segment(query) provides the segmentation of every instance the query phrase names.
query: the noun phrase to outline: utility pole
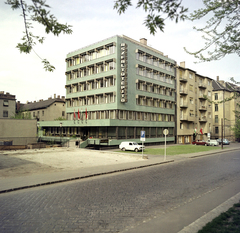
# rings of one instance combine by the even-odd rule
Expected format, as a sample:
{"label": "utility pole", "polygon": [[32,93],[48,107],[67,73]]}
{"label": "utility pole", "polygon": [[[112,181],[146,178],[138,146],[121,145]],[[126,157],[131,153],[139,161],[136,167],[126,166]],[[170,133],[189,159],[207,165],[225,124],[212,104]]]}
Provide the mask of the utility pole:
{"label": "utility pole", "polygon": [[222,131],[221,134],[221,143],[222,141],[221,146],[222,150],[223,148],[223,117],[221,120],[221,126],[222,124],[221,131]]}

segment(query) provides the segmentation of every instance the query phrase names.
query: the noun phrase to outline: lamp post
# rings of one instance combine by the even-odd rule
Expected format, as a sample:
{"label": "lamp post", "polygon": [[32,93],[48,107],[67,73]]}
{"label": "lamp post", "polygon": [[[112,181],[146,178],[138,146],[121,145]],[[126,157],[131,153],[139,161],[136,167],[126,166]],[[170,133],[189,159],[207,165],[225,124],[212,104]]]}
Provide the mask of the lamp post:
{"label": "lamp post", "polygon": [[60,122],[60,143],[62,147],[62,138],[61,140],[62,134],[62,122]]}
{"label": "lamp post", "polygon": [[41,141],[40,128],[40,124],[41,123],[37,122],[37,130],[38,136],[40,139],[39,145],[39,149],[40,151]]}

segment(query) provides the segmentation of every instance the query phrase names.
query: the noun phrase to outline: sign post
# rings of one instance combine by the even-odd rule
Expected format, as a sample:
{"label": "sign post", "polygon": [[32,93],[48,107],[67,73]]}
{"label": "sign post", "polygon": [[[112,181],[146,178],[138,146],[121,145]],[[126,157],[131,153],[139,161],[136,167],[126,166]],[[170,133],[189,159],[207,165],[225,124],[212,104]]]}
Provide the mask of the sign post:
{"label": "sign post", "polygon": [[145,131],[141,131],[140,141],[142,141],[142,159],[143,157],[143,144],[145,143],[143,143],[145,140]]}
{"label": "sign post", "polygon": [[165,150],[164,157],[164,161],[166,161],[166,134],[167,136],[169,132],[168,129],[164,129],[163,132],[163,133],[165,136]]}

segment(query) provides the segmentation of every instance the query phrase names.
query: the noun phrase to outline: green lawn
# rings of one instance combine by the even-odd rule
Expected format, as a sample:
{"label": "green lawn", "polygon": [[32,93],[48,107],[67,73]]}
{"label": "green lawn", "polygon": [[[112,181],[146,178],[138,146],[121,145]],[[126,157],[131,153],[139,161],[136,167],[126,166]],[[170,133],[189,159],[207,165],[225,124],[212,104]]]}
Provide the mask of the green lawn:
{"label": "green lawn", "polygon": [[215,232],[222,233],[239,233],[240,231],[240,203],[237,203],[231,208],[227,211],[221,214],[210,222],[200,230],[199,229],[198,233],[217,233]]}
{"label": "green lawn", "polygon": [[[203,146],[199,145],[195,146],[196,145],[178,145],[174,146],[167,146],[166,153],[168,155],[172,155],[187,154],[192,153],[209,151],[214,150],[219,150],[222,148],[220,147]],[[144,149],[144,154],[153,155],[164,155],[164,152],[165,150],[163,146],[160,147],[162,148],[148,148],[147,145],[145,151]],[[128,151],[124,151],[127,153],[135,153],[137,152]],[[138,152],[136,153],[140,153],[142,152]]]}

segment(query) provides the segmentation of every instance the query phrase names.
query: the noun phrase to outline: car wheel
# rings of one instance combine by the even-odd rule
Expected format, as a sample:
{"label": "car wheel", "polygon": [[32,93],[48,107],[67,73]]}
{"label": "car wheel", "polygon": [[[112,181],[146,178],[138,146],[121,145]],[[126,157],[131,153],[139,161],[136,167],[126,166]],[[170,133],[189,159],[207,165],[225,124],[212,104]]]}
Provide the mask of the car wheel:
{"label": "car wheel", "polygon": [[139,149],[135,148],[135,152],[138,152],[138,150]]}
{"label": "car wheel", "polygon": [[127,149],[123,148],[122,147],[122,151],[125,151]]}

